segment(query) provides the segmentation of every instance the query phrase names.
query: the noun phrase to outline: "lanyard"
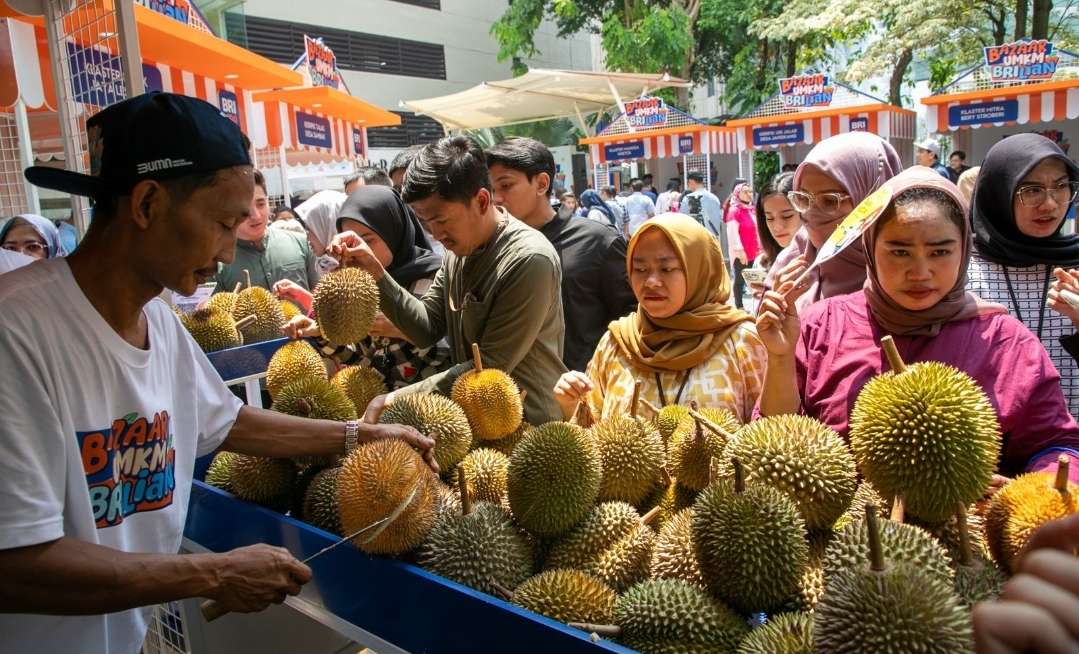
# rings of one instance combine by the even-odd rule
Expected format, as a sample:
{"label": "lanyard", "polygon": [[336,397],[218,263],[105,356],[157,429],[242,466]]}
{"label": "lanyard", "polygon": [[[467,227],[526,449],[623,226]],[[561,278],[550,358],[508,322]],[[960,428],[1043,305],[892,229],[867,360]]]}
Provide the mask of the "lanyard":
{"label": "lanyard", "polygon": [[[692,368],[684,372],[674,403],[675,405],[680,404],[682,395],[687,384]],[[662,406],[668,406],[660,374],[655,372],[655,378],[657,385],[659,395]]]}
{"label": "lanyard", "polygon": [[[1047,295],[1052,278],[1051,269],[1047,264],[1046,269],[1046,275],[1040,302],[1039,304],[1040,308],[1037,330],[1037,336],[1041,341],[1043,328],[1046,302]],[[1013,308],[1017,318],[1024,323],[1023,315],[1006,266],[1002,265],[1001,268],[1003,272]]]}

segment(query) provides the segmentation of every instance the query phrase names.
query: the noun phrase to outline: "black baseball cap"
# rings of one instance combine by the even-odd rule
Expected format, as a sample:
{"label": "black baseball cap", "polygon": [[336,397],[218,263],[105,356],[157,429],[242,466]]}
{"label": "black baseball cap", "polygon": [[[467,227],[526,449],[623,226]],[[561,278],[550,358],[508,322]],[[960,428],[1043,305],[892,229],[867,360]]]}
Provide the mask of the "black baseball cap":
{"label": "black baseball cap", "polygon": [[26,179],[35,185],[81,196],[123,195],[145,179],[163,180],[239,166],[252,164],[241,129],[216,107],[200,99],[171,93],[153,92],[127,99],[107,107],[87,120],[87,137],[91,171],[89,175],[68,170],[39,166],[28,167],[24,172]]}

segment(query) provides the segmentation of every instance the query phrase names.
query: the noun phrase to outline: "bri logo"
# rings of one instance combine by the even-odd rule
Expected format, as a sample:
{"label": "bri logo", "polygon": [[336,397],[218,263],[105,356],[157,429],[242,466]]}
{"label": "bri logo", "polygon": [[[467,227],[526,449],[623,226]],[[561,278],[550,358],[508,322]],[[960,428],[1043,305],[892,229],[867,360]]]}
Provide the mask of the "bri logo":
{"label": "bri logo", "polygon": [[137,164],[137,174],[142,174],[169,169],[190,166],[194,164],[190,161],[185,159],[176,159],[165,158]]}

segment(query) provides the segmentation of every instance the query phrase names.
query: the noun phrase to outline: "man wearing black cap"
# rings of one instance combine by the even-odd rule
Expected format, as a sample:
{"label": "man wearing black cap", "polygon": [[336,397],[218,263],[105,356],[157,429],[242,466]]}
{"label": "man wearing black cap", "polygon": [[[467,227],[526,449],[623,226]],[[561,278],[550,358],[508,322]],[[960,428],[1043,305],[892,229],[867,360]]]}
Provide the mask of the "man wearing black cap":
{"label": "man wearing black cap", "polygon": [[92,175],[39,167],[26,170],[27,179],[38,185],[94,198],[94,216],[85,239],[71,257],[40,262],[0,276],[0,369],[17,390],[0,397],[0,652],[136,653],[144,637],[150,605],[187,597],[212,597],[234,611],[256,611],[299,591],[312,573],[283,549],[258,545],[220,554],[177,556],[187,508],[194,458],[219,448],[266,457],[338,454],[372,438],[401,438],[430,455],[433,442],[409,428],[305,420],[240,405],[159,295],[165,287],[186,295],[215,274],[218,263],[232,261],[237,226],[249,213],[253,194],[252,167],[238,128],[213,106],[196,99],[169,94],[147,94],[110,106],[86,122]]}

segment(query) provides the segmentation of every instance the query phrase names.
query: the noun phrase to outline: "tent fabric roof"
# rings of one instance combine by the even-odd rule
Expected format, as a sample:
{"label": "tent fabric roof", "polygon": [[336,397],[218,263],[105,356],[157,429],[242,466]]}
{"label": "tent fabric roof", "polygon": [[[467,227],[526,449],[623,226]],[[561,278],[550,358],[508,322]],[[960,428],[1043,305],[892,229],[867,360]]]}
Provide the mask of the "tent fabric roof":
{"label": "tent fabric roof", "polygon": [[483,83],[465,91],[439,97],[403,102],[409,110],[432,117],[450,129],[476,129],[596,113],[617,104],[616,94],[624,100],[667,87],[689,88],[689,81],[667,75],[533,69],[523,75],[512,79]]}

